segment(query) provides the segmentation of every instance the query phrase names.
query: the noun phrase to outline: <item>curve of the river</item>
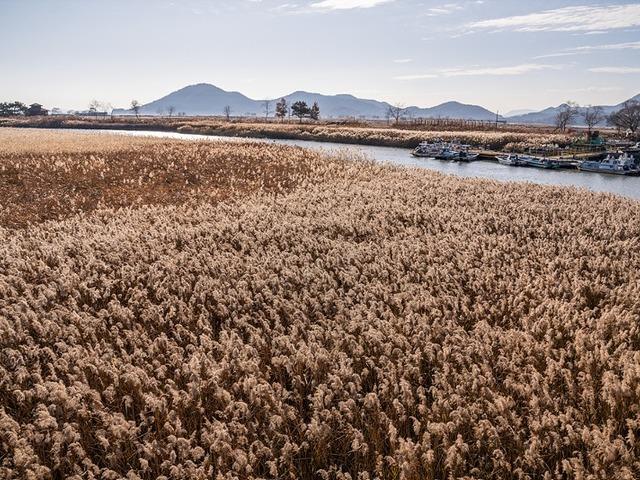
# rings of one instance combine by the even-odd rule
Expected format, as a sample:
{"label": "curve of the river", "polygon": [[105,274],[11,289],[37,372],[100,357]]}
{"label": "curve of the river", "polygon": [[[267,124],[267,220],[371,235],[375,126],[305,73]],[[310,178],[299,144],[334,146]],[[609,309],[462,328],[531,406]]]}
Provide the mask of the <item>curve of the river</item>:
{"label": "curve of the river", "polygon": [[640,177],[634,177],[585,172],[574,170],[547,170],[531,168],[505,166],[493,161],[478,161],[467,163],[457,163],[425,158],[416,158],[410,155],[409,150],[401,148],[368,146],[297,140],[264,139],[199,135],[167,132],[110,130],[73,130],[90,134],[112,134],[207,141],[256,141],[298,146],[328,152],[346,152],[355,153],[380,162],[386,162],[397,165],[430,169],[444,173],[465,177],[487,178],[502,181],[529,182],[548,185],[573,186],[599,192],[608,192],[640,200]]}

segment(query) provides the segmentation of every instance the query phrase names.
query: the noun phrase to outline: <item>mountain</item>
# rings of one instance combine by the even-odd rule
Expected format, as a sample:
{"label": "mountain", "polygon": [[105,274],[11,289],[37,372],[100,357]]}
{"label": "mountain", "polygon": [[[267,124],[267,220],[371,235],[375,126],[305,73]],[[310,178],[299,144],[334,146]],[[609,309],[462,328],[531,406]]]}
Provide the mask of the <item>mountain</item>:
{"label": "mountain", "polygon": [[[562,104],[556,107],[549,107],[540,111],[527,113],[522,115],[508,116],[506,120],[510,123],[537,124],[554,125],[557,113],[567,104]],[[611,106],[602,106],[605,115],[609,115],[614,112],[620,110],[623,106],[625,102]],[[572,123],[573,125],[580,126],[584,125],[584,121],[581,114],[585,112],[585,107],[578,108],[579,114]],[[640,94],[628,100],[629,101],[640,101]]]}
{"label": "mountain", "polygon": [[[176,114],[182,113],[193,116],[223,115],[226,106],[230,106],[232,116],[264,116],[264,101],[252,99],[238,92],[224,90],[210,84],[202,83],[185,87],[141,107],[140,113],[144,115],[156,115],[167,114],[172,106]],[[323,118],[349,118],[384,119],[390,106],[387,102],[370,99],[361,99],[349,94],[327,95],[303,91],[297,91],[284,97],[290,105],[297,101],[303,101],[310,105],[317,101]],[[405,116],[413,118],[445,118],[492,121],[496,119],[496,114],[480,106],[451,101],[427,108],[412,106],[405,108]],[[565,104],[554,107],[550,107],[540,111],[514,111],[504,117],[509,123],[542,124],[554,125],[557,113]],[[624,102],[617,105],[603,107],[604,113],[608,115],[620,109]],[[113,114],[120,115],[133,114],[132,110],[116,109]],[[583,120],[579,114],[575,120],[574,125],[583,125]],[[270,109],[273,115],[277,99],[271,101]],[[630,99],[640,101],[640,94]],[[580,113],[585,112],[582,106]]]}
{"label": "mountain", "polygon": [[331,118],[350,117],[384,118],[385,112],[390,107],[388,103],[374,100],[364,99],[360,99],[352,95],[345,94],[333,95],[326,95],[302,91],[298,91],[283,97],[289,105],[297,101],[303,101],[310,105],[317,101],[319,105],[322,116]]}
{"label": "mountain", "polygon": [[[212,85],[203,83],[185,87],[140,107],[140,115],[159,115],[168,113],[171,106],[176,114],[181,113],[188,115],[223,115],[225,106],[230,106],[232,115],[245,116],[264,116],[264,101],[252,99],[238,92],[229,92]],[[385,102],[369,99],[361,99],[349,94],[330,95],[301,91],[284,96],[289,105],[297,101],[305,101],[309,106],[318,101],[322,117],[327,118],[342,118],[349,117],[373,119],[383,119],[390,105]],[[462,104],[458,102],[449,102],[430,108],[413,106],[406,108],[406,115],[415,118],[446,118],[488,120],[495,120],[495,114],[479,106]],[[132,115],[133,111],[125,109],[115,109],[114,115]],[[271,113],[275,110],[276,99],[271,101]]]}
{"label": "mountain", "polygon": [[418,118],[450,118],[470,120],[481,120],[490,121],[496,119],[496,114],[480,106],[464,104],[455,101],[451,101],[429,108],[408,107],[407,115]]}
{"label": "mountain", "polygon": [[508,117],[521,116],[526,114],[535,112],[535,110],[531,109],[519,109],[517,110],[513,110],[508,112],[504,114],[504,117]]}
{"label": "mountain", "polygon": [[[185,87],[150,103],[141,106],[140,114],[147,115],[160,115],[168,113],[169,108],[173,107],[175,113],[184,113],[188,115],[223,115],[225,106],[229,105],[232,109],[232,114],[243,115],[259,111],[259,102],[251,99],[238,92],[228,92],[210,84],[202,83]],[[116,110],[114,114],[132,114],[132,110]]]}

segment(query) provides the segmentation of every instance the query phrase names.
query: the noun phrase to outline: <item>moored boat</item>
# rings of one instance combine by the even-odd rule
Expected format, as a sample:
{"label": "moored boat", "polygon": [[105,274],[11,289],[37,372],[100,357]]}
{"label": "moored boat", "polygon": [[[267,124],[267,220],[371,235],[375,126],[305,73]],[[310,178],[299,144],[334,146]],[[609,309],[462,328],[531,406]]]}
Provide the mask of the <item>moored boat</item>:
{"label": "moored boat", "polygon": [[412,155],[416,157],[436,158],[436,156],[442,152],[446,148],[448,144],[441,141],[437,141],[435,142],[422,142],[413,150]]}
{"label": "moored boat", "polygon": [[449,160],[453,161],[458,159],[459,157],[459,152],[456,151],[449,147],[444,147],[434,158],[441,160]]}
{"label": "moored boat", "polygon": [[528,156],[523,158],[523,166],[546,169],[556,169],[560,168],[560,164],[556,161],[547,158],[541,157],[532,156]]}
{"label": "moored boat", "polygon": [[470,145],[465,145],[455,142],[448,142],[438,141],[436,142],[422,142],[413,150],[412,155],[418,157],[422,157],[433,158],[441,160],[460,161],[467,162],[476,160],[480,155],[470,152]]}
{"label": "moored boat", "polygon": [[640,172],[632,155],[625,153],[617,157],[611,154],[601,161],[583,161],[577,166],[580,171],[594,172],[621,175],[638,175]]}
{"label": "moored boat", "polygon": [[479,158],[479,154],[470,152],[469,147],[470,146],[464,145],[458,150],[458,158],[453,160],[456,161],[465,162],[469,162],[477,160]]}
{"label": "moored boat", "polygon": [[512,166],[524,166],[526,157],[516,154],[508,154],[506,155],[499,155],[496,157],[499,163],[503,165]]}

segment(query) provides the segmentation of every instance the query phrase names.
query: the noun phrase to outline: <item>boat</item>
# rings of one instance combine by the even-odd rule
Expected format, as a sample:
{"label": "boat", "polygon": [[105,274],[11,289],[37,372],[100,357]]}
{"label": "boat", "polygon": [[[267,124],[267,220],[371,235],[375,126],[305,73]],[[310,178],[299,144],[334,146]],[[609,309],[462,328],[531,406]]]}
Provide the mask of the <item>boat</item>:
{"label": "boat", "polygon": [[466,145],[460,145],[458,151],[458,158],[453,160],[456,161],[465,162],[469,162],[477,160],[480,154],[475,153],[471,153],[469,150],[470,146]]}
{"label": "boat", "polygon": [[640,141],[633,146],[630,147],[623,150],[623,152],[633,157],[633,158],[637,160],[635,161],[640,160]]}
{"label": "boat", "polygon": [[422,142],[413,150],[412,155],[416,157],[423,157],[434,158],[441,153],[443,149],[449,145],[441,141],[435,142]]}
{"label": "boat", "polygon": [[454,161],[459,159],[459,152],[455,150],[450,147],[444,147],[438,154],[433,157],[440,160],[449,160]]}
{"label": "boat", "polygon": [[560,164],[556,161],[547,158],[541,157],[532,156],[528,156],[523,158],[523,166],[538,168],[549,169],[556,169],[560,168]]}
{"label": "boat", "polygon": [[412,156],[433,158],[442,160],[459,161],[467,162],[476,160],[480,155],[469,152],[470,145],[464,145],[454,141],[449,143],[441,141],[437,141],[435,142],[421,142],[412,153]]}
{"label": "boat", "polygon": [[525,166],[525,160],[527,157],[516,154],[508,154],[506,155],[499,155],[496,157],[499,163],[503,165],[514,166]]}
{"label": "boat", "polygon": [[602,161],[583,161],[578,165],[578,169],[582,171],[602,173],[621,175],[636,175],[640,173],[640,171],[636,165],[634,157],[626,153],[619,156],[617,156],[610,154]]}

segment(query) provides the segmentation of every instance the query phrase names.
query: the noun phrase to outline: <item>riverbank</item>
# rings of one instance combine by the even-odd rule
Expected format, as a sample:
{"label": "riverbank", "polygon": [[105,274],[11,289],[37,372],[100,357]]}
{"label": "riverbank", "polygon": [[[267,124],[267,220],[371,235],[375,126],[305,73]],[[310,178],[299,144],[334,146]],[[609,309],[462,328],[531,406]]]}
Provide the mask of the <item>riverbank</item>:
{"label": "riverbank", "polygon": [[386,127],[378,125],[354,126],[325,123],[282,123],[238,121],[227,122],[222,120],[195,118],[146,117],[138,119],[130,117],[117,117],[105,119],[99,119],[72,117],[19,117],[21,118],[0,119],[0,127],[31,128],[88,129],[172,132],[235,137],[262,138],[329,142],[345,144],[407,148],[414,148],[422,141],[430,141],[440,139],[447,141],[457,140],[478,149],[523,152],[529,149],[553,145],[563,148],[571,144],[577,137],[572,134],[556,134],[534,127],[522,132],[522,127],[518,127],[517,131],[511,131],[504,127],[497,131],[430,130]]}

